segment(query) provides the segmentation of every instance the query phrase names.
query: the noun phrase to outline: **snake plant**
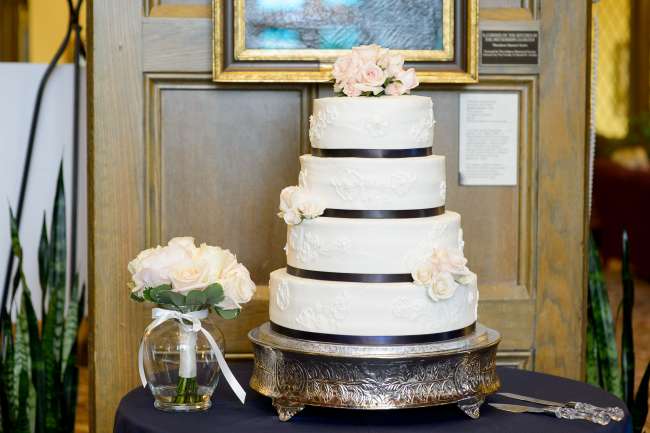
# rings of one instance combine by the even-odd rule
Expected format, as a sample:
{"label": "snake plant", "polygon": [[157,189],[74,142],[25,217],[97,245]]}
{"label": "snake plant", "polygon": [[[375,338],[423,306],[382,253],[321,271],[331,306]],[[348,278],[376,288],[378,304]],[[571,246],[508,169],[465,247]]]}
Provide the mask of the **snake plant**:
{"label": "snake plant", "polygon": [[[76,359],[78,330],[83,314],[85,287],[79,290],[77,276],[73,277],[70,289],[68,289],[65,197],[62,166],[59,170],[49,237],[44,216],[38,253],[39,280],[42,297],[41,324],[40,328],[23,268],[24,258],[16,220],[10,210],[12,252],[18,260],[7,305],[2,305],[0,313],[0,339],[2,346],[0,354],[0,433],[66,433],[74,431],[78,378]],[[15,330],[12,330],[11,315],[12,308],[16,311]]]}
{"label": "snake plant", "polygon": [[628,235],[624,231],[623,238],[622,274],[623,296],[622,304],[623,322],[620,363],[616,342],[616,331],[602,271],[599,254],[592,237],[589,241],[588,317],[587,330],[587,381],[608,391],[623,399],[631,412],[634,432],[642,432],[648,413],[648,391],[650,379],[650,361],[647,365],[635,397],[634,392],[634,379],[635,375],[632,318],[634,302],[634,282],[629,263],[629,244]]}

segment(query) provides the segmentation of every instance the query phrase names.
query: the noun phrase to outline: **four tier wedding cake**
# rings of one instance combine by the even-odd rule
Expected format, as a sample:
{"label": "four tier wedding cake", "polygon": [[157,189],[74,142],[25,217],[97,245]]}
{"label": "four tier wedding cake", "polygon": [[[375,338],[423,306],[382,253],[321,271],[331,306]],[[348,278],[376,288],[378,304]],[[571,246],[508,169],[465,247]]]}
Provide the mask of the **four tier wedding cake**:
{"label": "four tier wedding cake", "polygon": [[477,317],[478,294],[476,276],[467,267],[463,252],[463,239],[460,214],[445,210],[445,156],[433,155],[434,133],[433,103],[429,97],[408,95],[417,84],[413,69],[404,70],[402,57],[375,46],[355,48],[335,64],[335,91],[343,96],[315,99],[309,133],[313,153],[300,156],[299,186],[285,188],[281,194],[280,215],[288,225],[286,251],[288,267],[272,272],[270,279],[270,317],[272,329],[289,336],[305,339],[356,344],[413,343],[459,337],[471,332]]}

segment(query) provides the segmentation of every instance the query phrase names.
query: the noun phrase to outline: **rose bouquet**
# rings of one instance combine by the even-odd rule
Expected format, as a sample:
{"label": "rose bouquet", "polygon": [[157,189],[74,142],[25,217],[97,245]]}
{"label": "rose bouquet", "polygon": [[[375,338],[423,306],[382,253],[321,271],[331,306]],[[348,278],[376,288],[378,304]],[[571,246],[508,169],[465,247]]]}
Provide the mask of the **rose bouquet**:
{"label": "rose bouquet", "polygon": [[193,237],[178,237],[170,240],[165,247],[159,246],[142,251],[136,258],[129,263],[128,268],[132,276],[131,289],[131,297],[138,302],[147,301],[184,311],[211,308],[223,318],[230,319],[237,317],[242,304],[247,302],[252,298],[256,287],[248,271],[229,250],[203,244],[196,248]]}
{"label": "rose bouquet", "polygon": [[[210,396],[214,389],[220,368],[231,387],[243,402],[245,392],[231,374],[223,357],[223,338],[218,328],[210,330],[202,325],[201,320],[207,319],[210,308],[224,319],[234,319],[239,315],[241,304],[249,302],[253,295],[256,287],[247,270],[230,251],[204,244],[196,248],[193,237],[178,237],[170,240],[166,246],[159,246],[142,251],[128,266],[132,279],[130,283],[131,298],[138,302],[149,302],[159,305],[153,311],[154,321],[148,326],[139,351],[139,366],[143,387],[150,383],[156,402],[156,407],[166,410],[204,410],[210,406]],[[197,382],[197,346],[201,342],[209,347],[209,351],[203,351],[200,378]],[[178,366],[176,385],[160,384],[160,380],[173,380],[177,373],[167,371],[173,364]],[[166,321],[176,322],[177,326],[164,325]],[[161,353],[158,347],[167,347]]]}
{"label": "rose bouquet", "polygon": [[372,44],[352,48],[351,52],[338,58],[333,66],[334,90],[336,95],[353,97],[362,96],[379,96],[384,95],[395,96],[407,94],[419,84],[414,68],[404,70],[404,59],[401,54],[392,52],[388,49]]}

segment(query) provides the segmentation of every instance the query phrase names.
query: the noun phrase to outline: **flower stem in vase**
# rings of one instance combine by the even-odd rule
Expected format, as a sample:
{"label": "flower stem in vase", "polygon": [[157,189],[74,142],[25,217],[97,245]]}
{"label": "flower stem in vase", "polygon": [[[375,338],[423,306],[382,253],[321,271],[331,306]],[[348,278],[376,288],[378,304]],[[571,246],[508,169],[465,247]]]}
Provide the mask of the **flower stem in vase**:
{"label": "flower stem in vase", "polygon": [[179,322],[180,341],[179,379],[177,385],[176,392],[176,396],[174,400],[174,404],[184,404],[195,403],[199,401],[198,390],[198,386],[196,378],[196,368],[197,364],[196,357],[196,348],[197,332],[192,331],[190,327]]}

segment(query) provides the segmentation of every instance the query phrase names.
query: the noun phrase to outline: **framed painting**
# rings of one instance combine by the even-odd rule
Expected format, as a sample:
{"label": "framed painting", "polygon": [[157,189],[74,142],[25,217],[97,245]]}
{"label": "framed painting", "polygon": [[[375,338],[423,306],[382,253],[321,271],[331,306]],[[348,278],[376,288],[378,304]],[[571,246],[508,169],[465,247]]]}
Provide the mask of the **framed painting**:
{"label": "framed painting", "polygon": [[401,52],[410,66],[416,67],[420,82],[466,83],[478,81],[478,0],[213,0],[213,79],[219,82],[325,82],[330,80],[332,65],[336,58],[354,46],[376,44]]}

